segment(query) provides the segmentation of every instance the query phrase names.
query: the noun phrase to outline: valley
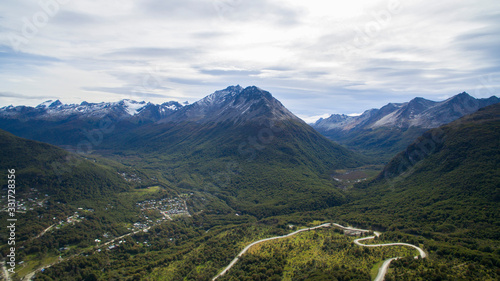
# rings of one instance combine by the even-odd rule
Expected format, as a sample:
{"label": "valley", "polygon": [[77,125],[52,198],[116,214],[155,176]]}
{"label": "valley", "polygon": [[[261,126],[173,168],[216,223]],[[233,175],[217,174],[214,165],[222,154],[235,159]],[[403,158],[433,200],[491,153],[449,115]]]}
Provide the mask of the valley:
{"label": "valley", "polygon": [[[35,108],[5,108],[0,110],[0,128],[8,130],[15,123],[18,129],[9,132],[0,130],[1,167],[16,167],[19,217],[16,234],[17,271],[8,278],[19,280],[29,277],[33,280],[213,280],[269,280],[375,280],[382,263],[387,270],[385,280],[494,280],[499,276],[500,257],[498,174],[500,108],[498,104],[490,105],[436,128],[407,128],[406,141],[383,148],[385,156],[377,149],[343,146],[331,141],[290,112],[268,92],[256,87],[231,86],[190,105],[157,105],[130,101],[105,104],[64,105],[58,102]],[[379,234],[371,240],[355,240],[366,230]],[[425,115],[437,113],[436,104],[416,99],[419,103],[435,105]],[[444,104],[470,99],[462,94]],[[6,222],[7,212],[0,212],[1,227]],[[423,259],[413,259],[424,248]],[[8,248],[3,244],[0,248],[4,257]],[[86,148],[84,153],[77,153],[79,145]],[[5,178],[0,178],[0,185],[7,187]],[[398,110],[416,103],[397,106]]]}
{"label": "valley", "polygon": [[337,182],[341,183],[340,188],[345,189],[352,188],[356,184],[370,179],[375,177],[382,171],[383,167],[382,165],[371,165],[367,166],[363,166],[356,169],[345,169],[335,170],[332,175],[332,178]]}

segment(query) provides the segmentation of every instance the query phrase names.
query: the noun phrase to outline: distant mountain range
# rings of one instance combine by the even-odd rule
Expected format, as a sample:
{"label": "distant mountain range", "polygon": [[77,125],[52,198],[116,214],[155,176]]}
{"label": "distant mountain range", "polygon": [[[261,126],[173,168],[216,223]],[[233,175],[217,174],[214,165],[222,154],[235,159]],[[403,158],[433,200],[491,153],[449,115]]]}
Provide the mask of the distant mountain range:
{"label": "distant mountain range", "polygon": [[333,170],[359,166],[366,162],[365,158],[327,139],[288,110],[268,92],[254,86],[243,88],[239,86],[230,86],[189,105],[183,105],[171,102],[160,105],[125,100],[114,103],[64,105],[59,102],[48,102],[36,107],[7,107],[0,109],[0,128],[22,137],[54,144],[73,151],[100,154],[128,165],[138,166],[152,171],[152,176],[166,181],[165,185],[193,190],[208,190],[233,208],[260,216],[289,212],[304,208],[317,209],[342,203],[345,199],[341,192],[334,188],[337,184],[329,175]]}
{"label": "distant mountain range", "polygon": [[[0,130],[0,167],[16,170],[16,198],[26,211],[16,225],[16,255],[30,268],[44,271],[34,272],[37,280],[123,280],[132,278],[210,280],[248,243],[262,238],[290,233],[292,227],[306,227],[323,222],[343,222],[385,231],[379,239],[404,242],[422,246],[429,255],[427,260],[405,258],[395,261],[388,280],[498,280],[499,250],[499,143],[500,105],[497,98],[475,99],[464,93],[443,102],[434,102],[419,98],[403,104],[390,104],[380,109],[369,110],[359,117],[334,115],[315,124],[350,147],[378,157],[388,163],[383,169],[371,159],[330,140],[294,115],[268,92],[257,87],[231,86],[188,105],[171,102],[158,105],[128,100],[112,103],[65,105],[58,101],[49,101],[36,107],[5,107],[0,110],[0,127],[17,135]],[[317,255],[322,261],[305,263],[304,271],[329,269],[351,280],[356,272],[369,279],[371,269],[380,256],[362,272],[357,260],[375,253],[355,250],[345,255],[350,261],[341,270],[324,261],[326,255]],[[141,202],[171,202],[160,207],[176,208],[181,203],[190,216],[165,216],[164,209],[138,207]],[[318,250],[337,259],[334,240],[319,246]],[[274,255],[254,269],[263,272],[260,265],[281,264],[283,255]],[[334,178],[334,174],[341,174],[356,181],[347,187]],[[318,238],[302,239],[305,247],[318,244],[324,236],[320,231]],[[29,270],[19,270],[12,280],[30,275]],[[7,177],[0,177],[0,185],[7,195]],[[7,212],[0,212],[1,221],[7,222]],[[437,128],[429,129],[450,120],[456,120]],[[5,244],[0,249],[5,255],[9,249]],[[79,155],[60,149],[77,150]]]}
{"label": "distant mountain range", "polygon": [[[155,132],[148,129],[148,125],[155,127],[161,125],[186,123],[201,124],[215,124],[226,123],[238,126],[250,123],[270,126],[269,120],[292,120],[301,126],[308,127],[269,93],[254,86],[245,88],[237,85],[215,92],[192,104],[183,104],[173,101],[157,104],[127,100],[116,102],[99,103],[63,104],[58,100],[45,102],[35,107],[19,106],[11,106],[0,108],[0,127],[19,136],[66,147],[75,146],[85,138],[85,132],[99,129],[99,125],[104,121],[113,124],[113,141],[120,139],[124,142],[130,143],[137,142],[133,136],[134,129],[153,136]],[[321,118],[311,126],[327,138],[385,162],[408,145],[425,131],[446,124],[463,116],[472,113],[485,106],[500,102],[499,98],[493,96],[487,99],[476,99],[464,92],[441,102],[432,101],[422,98],[417,98],[405,103],[390,103],[379,109],[369,109],[359,116],[349,116],[336,113],[325,119]],[[107,147],[117,147],[115,142]],[[107,144],[108,137],[100,145]]]}
{"label": "distant mountain range", "polygon": [[[350,221],[356,221],[361,225],[381,223],[386,226],[390,225],[401,230],[421,234],[426,232],[418,229],[432,229],[437,233],[454,233],[454,237],[472,237],[484,239],[500,239],[498,220],[500,201],[500,172],[498,164],[500,153],[500,104],[497,103],[480,109],[474,113],[463,117],[448,124],[427,131],[404,150],[397,154],[386,166],[376,179],[358,185],[364,192],[359,194],[362,199],[343,209]],[[475,254],[463,249],[475,247],[455,243],[457,248],[471,256]],[[364,215],[350,215],[349,212],[364,209]]]}
{"label": "distant mountain range", "polygon": [[111,102],[91,103],[83,102],[80,104],[63,104],[58,100],[54,101],[50,100],[43,103],[35,107],[21,106],[9,106],[0,108],[0,117],[7,119],[16,119],[25,121],[32,120],[41,120],[54,121],[78,118],[99,118],[108,117],[128,119],[138,119],[143,118],[154,121],[162,119],[183,107],[180,103],[173,101],[160,104],[156,104],[141,102],[126,99],[118,102]]}
{"label": "distant mountain range", "polygon": [[334,114],[327,118],[322,118],[311,125],[322,134],[331,139],[354,149],[364,151],[376,156],[380,156],[387,160],[399,151],[403,149],[426,130],[446,124],[468,114],[474,113],[480,108],[500,102],[499,98],[495,96],[485,99],[477,99],[464,92],[441,102],[437,102],[418,97],[406,103],[390,103],[379,109],[369,109],[359,116],[351,116]]}
{"label": "distant mountain range", "polygon": [[106,117],[116,120],[135,122],[139,120],[153,122],[161,121],[161,123],[176,122],[218,123],[231,120],[237,123],[259,119],[263,120],[268,118],[300,120],[294,115],[269,93],[254,86],[245,89],[237,85],[213,93],[191,105],[183,104],[173,101],[157,104],[136,101],[127,99],[116,102],[111,102],[71,104],[63,104],[58,100],[54,101],[50,100],[35,107],[21,106],[9,106],[0,108],[0,118],[7,120],[19,120],[25,122],[33,120],[42,120],[52,122],[70,121],[76,119],[97,119]]}

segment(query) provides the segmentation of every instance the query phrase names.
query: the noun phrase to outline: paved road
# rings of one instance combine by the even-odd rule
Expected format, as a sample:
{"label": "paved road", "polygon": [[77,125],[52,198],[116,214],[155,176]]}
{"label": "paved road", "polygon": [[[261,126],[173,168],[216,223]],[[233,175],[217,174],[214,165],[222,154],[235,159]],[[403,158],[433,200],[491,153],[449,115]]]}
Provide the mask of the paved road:
{"label": "paved road", "polygon": [[[302,229],[286,235],[268,238],[257,241],[250,244],[243,249],[231,262],[225,269],[212,279],[213,281],[222,276],[234,266],[242,255],[246,253],[251,247],[257,244],[265,242],[271,240],[280,239],[292,236],[304,231],[307,231],[323,227],[327,227],[334,226],[346,230],[356,231],[363,232],[369,232],[370,230],[361,229],[350,227],[346,227],[336,223],[327,223],[311,228]],[[374,232],[375,236],[372,236],[361,238],[354,240],[354,244],[364,247],[371,247],[394,246],[408,246],[416,249],[419,251],[419,255],[423,258],[426,258],[426,253],[420,248],[414,245],[406,243],[399,243],[377,244],[370,244],[366,245],[359,242],[361,241],[373,239],[381,234],[378,232]],[[401,258],[399,257],[394,257],[384,261],[383,265],[379,268],[379,272],[374,281],[383,281],[386,274],[389,266],[392,261]],[[418,258],[419,256],[414,257]]]}
{"label": "paved road", "polygon": [[[414,248],[418,250],[419,252],[419,256],[414,256],[416,260],[420,255],[422,258],[426,258],[426,253],[420,248],[414,245],[406,243],[398,243],[376,244],[361,244],[360,241],[368,240],[373,239],[376,237],[374,236],[371,236],[367,237],[361,238],[354,240],[354,244],[364,247],[371,247],[394,246],[406,246]],[[395,258],[390,258],[384,261],[383,265],[380,267],[377,275],[374,281],[383,281],[391,262],[400,258],[402,257],[393,257]],[[378,233],[375,233],[378,238]]]}
{"label": "paved road", "polygon": [[400,258],[398,257],[394,257],[396,258],[390,258],[384,261],[384,262],[381,267],[380,267],[377,275],[374,281],[383,281],[384,279],[390,264],[393,260],[396,260]]}
{"label": "paved road", "polygon": [[[376,237],[374,236],[368,236],[370,237],[360,238],[355,240],[354,243],[360,246],[367,247],[371,247],[390,246],[406,246],[414,248],[419,251],[419,256],[423,257],[421,258],[426,258],[426,253],[420,248],[414,245],[406,243],[398,243],[378,244],[361,244],[360,241],[368,240],[373,239]],[[418,256],[414,257],[417,258],[418,258]]]}
{"label": "paved road", "polygon": [[281,239],[289,237],[297,234],[301,232],[312,230],[319,228],[326,227],[330,227],[331,225],[330,223],[326,223],[315,227],[298,230],[292,233],[286,235],[273,237],[260,240],[252,243],[245,247],[231,262],[225,269],[212,279],[212,281],[215,280],[221,276],[222,276],[234,266],[241,256],[247,252],[251,247],[257,244],[272,240]]}

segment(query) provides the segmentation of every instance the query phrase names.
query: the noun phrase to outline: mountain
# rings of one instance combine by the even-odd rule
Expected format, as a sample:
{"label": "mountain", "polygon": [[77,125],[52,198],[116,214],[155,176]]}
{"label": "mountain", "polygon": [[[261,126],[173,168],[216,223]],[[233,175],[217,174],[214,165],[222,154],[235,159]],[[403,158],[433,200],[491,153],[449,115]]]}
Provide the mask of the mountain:
{"label": "mountain", "polygon": [[240,85],[235,86],[231,86],[223,90],[214,93],[191,105],[186,106],[160,122],[178,122],[219,123],[229,121],[236,125],[246,123],[250,121],[256,123],[271,119],[276,121],[288,119],[290,120],[299,121],[299,119],[284,107],[278,100],[274,99],[270,93],[258,88],[254,86],[243,89]]}
{"label": "mountain", "polygon": [[[16,193],[18,198],[23,198],[27,193],[42,199],[45,194],[51,199],[65,202],[108,196],[127,189],[131,186],[112,168],[94,163],[80,156],[68,152],[52,145],[17,137],[0,129],[0,167],[4,169],[14,169],[17,183]],[[6,177],[0,180],[0,186],[6,186]]]}
{"label": "mountain", "polygon": [[259,217],[305,209],[316,209],[339,204],[346,199],[329,175],[335,169],[360,166],[367,161],[363,157],[344,148],[325,138],[289,111],[268,92],[256,87],[248,87],[244,89],[238,86],[232,86],[208,96],[193,104],[183,107],[173,114],[156,123],[150,124],[131,130],[124,135],[113,137],[113,144],[103,143],[103,149],[118,149],[120,154],[109,155],[123,162],[139,155],[149,163],[144,168],[151,169],[160,167],[169,173],[158,176],[168,177],[174,185],[193,190],[206,191],[220,198],[231,207],[245,213],[250,213]]}
{"label": "mountain", "polygon": [[441,102],[430,101],[423,98],[416,98],[406,103],[390,103],[379,109],[366,110],[361,116],[350,116],[334,114],[325,119],[321,118],[312,126],[321,133],[331,139],[354,149],[360,150],[387,160],[408,145],[417,137],[428,129],[435,128],[453,121],[463,116],[474,112],[483,107],[500,102],[500,99],[494,96],[487,99],[476,99],[464,92]]}
{"label": "mountain", "polygon": [[[450,269],[437,272],[429,269],[425,270],[412,266],[414,270],[405,270],[406,275],[395,278],[403,280],[498,280],[498,267],[500,263],[500,173],[499,165],[500,155],[500,104],[493,104],[448,124],[428,131],[391,160],[375,180],[358,185],[353,194],[356,200],[330,212],[331,216],[339,217],[358,225],[370,226],[390,231],[393,238],[419,240],[429,254],[431,261],[426,267],[435,269],[439,267]],[[468,263],[468,268],[459,268],[456,264]],[[442,278],[431,278],[431,272]]]}
{"label": "mountain", "polygon": [[95,104],[84,106],[80,115],[74,113],[78,106],[67,106],[56,103],[23,110],[39,114],[3,117],[0,126],[10,128],[15,133],[61,146],[78,152],[99,154],[125,165],[150,171],[150,176],[162,180],[172,187],[202,192],[215,196],[234,209],[261,217],[305,209],[318,209],[340,204],[347,199],[330,176],[332,170],[359,166],[366,162],[365,158],[342,147],[325,138],[287,109],[268,92],[254,86],[243,88],[239,86],[231,86],[214,93],[190,105],[180,107],[176,104],[170,113],[157,120],[144,118],[144,122],[137,121],[134,116],[144,116],[148,104],[128,101],[109,104]]}
{"label": "mountain", "polygon": [[49,100],[35,107],[19,106],[9,106],[0,108],[0,116],[5,119],[14,119],[26,121],[33,120],[43,120],[52,121],[72,119],[97,118],[109,117],[127,119],[131,119],[148,116],[152,121],[156,121],[169,115],[183,106],[177,102],[168,102],[161,104],[155,104],[124,99],[118,102],[111,102],[91,103],[83,102],[80,104],[63,104],[58,100],[55,101]]}
{"label": "mountain", "polygon": [[89,141],[89,132],[101,129],[109,124],[117,134],[122,133],[146,123],[152,123],[168,116],[184,106],[176,102],[168,102],[161,104],[155,104],[130,100],[122,100],[118,102],[99,103],[63,104],[58,100],[54,101],[47,101],[35,107],[19,106],[9,106],[0,108],[0,128],[19,136],[60,146],[75,147],[80,143]]}

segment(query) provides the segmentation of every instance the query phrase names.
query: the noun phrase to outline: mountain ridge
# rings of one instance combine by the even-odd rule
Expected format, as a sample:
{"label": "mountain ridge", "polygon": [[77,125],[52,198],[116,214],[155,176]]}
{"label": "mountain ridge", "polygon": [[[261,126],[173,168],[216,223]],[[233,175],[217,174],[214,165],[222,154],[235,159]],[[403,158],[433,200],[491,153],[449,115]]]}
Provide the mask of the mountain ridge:
{"label": "mountain ridge", "polygon": [[[338,127],[339,121],[350,121],[344,126],[340,126],[344,132],[360,127],[374,129],[385,126],[392,126],[400,128],[407,128],[413,126],[418,126],[429,129],[448,123],[456,119],[451,120],[452,118],[448,116],[444,116],[434,123],[430,120],[432,116],[429,116],[428,111],[435,112],[443,109],[447,109],[449,114],[456,116],[461,115],[461,116],[472,113],[481,107],[500,102],[500,98],[493,96],[488,98],[476,99],[465,92],[463,92],[452,97],[440,102],[433,101],[420,97],[416,97],[408,102],[402,103],[390,103],[378,109],[370,109],[358,116],[349,116],[341,114],[333,114],[327,118],[321,118],[314,123],[312,127],[325,130]],[[408,119],[398,123],[389,117],[400,116]]]}
{"label": "mountain ridge", "polygon": [[[159,120],[148,119],[141,109],[145,103],[115,103],[112,109],[103,104],[92,105],[98,108],[95,114],[87,118],[82,115],[59,120],[32,119],[28,121],[0,118],[0,128],[11,128],[26,137],[58,145],[69,150],[102,156],[118,163],[140,167],[151,172],[151,178],[162,179],[165,185],[192,191],[204,192],[216,197],[235,210],[260,217],[296,211],[300,209],[319,209],[340,204],[347,199],[329,174],[335,169],[358,167],[367,162],[366,158],[327,139],[292,113],[270,93],[255,86],[243,88],[237,85],[212,93],[199,101],[179,108]],[[54,110],[66,108],[60,102],[43,104],[43,110],[53,105]],[[102,120],[94,118],[96,113],[104,114]],[[126,108],[135,110],[126,113]]]}
{"label": "mountain ridge", "polygon": [[464,92],[440,102],[432,101],[419,97],[405,103],[390,103],[378,109],[369,109],[359,116],[350,116],[334,114],[325,119],[321,118],[311,126],[330,139],[345,145],[353,149],[363,151],[387,161],[398,152],[402,150],[425,131],[451,122],[465,115],[470,114],[483,107],[500,102],[499,98],[495,96],[482,99],[476,99]]}
{"label": "mountain ridge", "polygon": [[124,99],[117,102],[109,102],[93,103],[83,102],[79,104],[64,104],[59,100],[54,101],[50,100],[44,102],[34,107],[24,106],[7,106],[0,108],[0,116],[9,119],[20,119],[25,121],[34,120],[60,121],[66,118],[102,118],[106,116],[111,116],[122,119],[142,117],[146,115],[150,116],[151,120],[156,121],[183,107],[183,105],[175,101],[171,101],[160,104],[155,104],[143,101],[139,102],[127,99]]}
{"label": "mountain ridge", "polygon": [[210,123],[210,122],[219,123],[227,121],[239,124],[250,121],[255,122],[258,120],[263,123],[262,119],[283,120],[288,119],[300,122],[301,120],[288,110],[276,99],[268,92],[261,89],[255,86],[250,86],[245,89],[238,85],[236,86],[230,86],[223,90],[218,91],[190,105],[185,106],[173,114],[159,121],[163,123],[168,122],[187,122]]}

